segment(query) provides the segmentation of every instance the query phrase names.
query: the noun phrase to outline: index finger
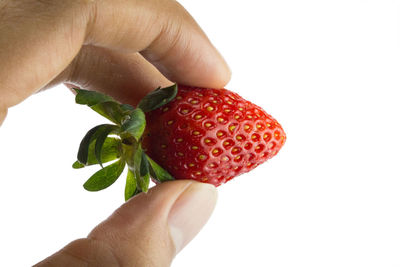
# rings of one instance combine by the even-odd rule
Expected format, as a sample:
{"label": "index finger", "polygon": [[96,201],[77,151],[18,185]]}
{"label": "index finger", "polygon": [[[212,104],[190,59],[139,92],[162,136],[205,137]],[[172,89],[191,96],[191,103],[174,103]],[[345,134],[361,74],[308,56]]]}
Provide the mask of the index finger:
{"label": "index finger", "polygon": [[175,82],[204,87],[223,87],[230,79],[230,72],[224,60],[191,16],[175,0],[79,0],[67,1],[61,0],[45,1],[29,0],[11,1],[0,7],[0,60],[2,67],[0,71],[0,78],[2,82],[0,106],[7,108],[16,104],[43,87],[62,72],[79,52],[82,46],[87,44],[130,53],[139,51],[169,79]]}
{"label": "index finger", "polygon": [[[166,77],[175,82],[204,87],[222,87],[230,80],[230,71],[225,61],[192,17],[178,2],[171,0],[119,0],[115,1],[97,1],[92,8],[92,19],[89,25],[90,30],[87,39],[90,43],[101,46],[133,52],[140,51],[143,56],[157,67]],[[118,28],[110,27],[108,25],[118,25]]]}

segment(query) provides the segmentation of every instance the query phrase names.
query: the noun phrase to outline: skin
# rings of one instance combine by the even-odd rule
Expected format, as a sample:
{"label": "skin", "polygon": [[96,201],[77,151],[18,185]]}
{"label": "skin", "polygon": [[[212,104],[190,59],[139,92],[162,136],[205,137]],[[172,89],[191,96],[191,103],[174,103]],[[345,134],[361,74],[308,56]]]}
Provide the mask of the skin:
{"label": "skin", "polygon": [[[0,0],[0,124],[4,121],[8,108],[18,104],[31,95],[61,83],[106,93],[121,101],[135,105],[142,97],[159,86],[171,85],[171,81],[189,85],[216,88],[222,88],[230,79],[230,72],[226,63],[188,12],[174,0]],[[212,186],[182,180],[165,183],[152,188],[147,194],[140,194],[124,204],[107,219],[96,227],[87,237],[72,242],[35,266],[168,266],[175,256],[198,232],[211,214],[216,200],[216,192]],[[200,216],[189,212],[203,208]]]}

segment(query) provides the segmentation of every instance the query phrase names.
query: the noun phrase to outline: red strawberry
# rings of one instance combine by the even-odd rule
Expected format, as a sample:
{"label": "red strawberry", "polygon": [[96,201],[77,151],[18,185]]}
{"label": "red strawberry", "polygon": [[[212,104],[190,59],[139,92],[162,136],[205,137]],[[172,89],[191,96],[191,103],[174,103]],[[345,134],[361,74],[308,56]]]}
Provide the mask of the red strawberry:
{"label": "red strawberry", "polygon": [[179,86],[178,93],[175,99],[168,104],[146,114],[147,125],[143,142],[143,147],[148,155],[167,170],[176,179],[192,179],[213,184],[217,186],[228,181],[234,177],[251,170],[268,159],[276,155],[286,140],[286,136],[279,123],[259,107],[250,102],[245,100],[237,94],[225,89],[209,89]]}
{"label": "red strawberry", "polygon": [[[115,123],[98,125],[90,130],[82,140],[78,154],[78,160],[73,165],[74,169],[99,163],[103,167],[97,172],[84,184],[84,188],[90,191],[102,190],[115,182],[127,164],[128,170],[125,191],[126,200],[140,192],[147,192],[150,176],[156,183],[177,179],[192,179],[218,186],[236,176],[251,170],[268,159],[276,155],[285,142],[286,136],[279,123],[259,107],[245,100],[235,93],[225,89],[206,89],[175,85],[170,87],[155,90],[143,98],[136,109],[126,104],[120,104],[110,97],[96,92],[77,89],[76,103],[87,105],[100,114]],[[116,161],[104,167],[103,162]]]}

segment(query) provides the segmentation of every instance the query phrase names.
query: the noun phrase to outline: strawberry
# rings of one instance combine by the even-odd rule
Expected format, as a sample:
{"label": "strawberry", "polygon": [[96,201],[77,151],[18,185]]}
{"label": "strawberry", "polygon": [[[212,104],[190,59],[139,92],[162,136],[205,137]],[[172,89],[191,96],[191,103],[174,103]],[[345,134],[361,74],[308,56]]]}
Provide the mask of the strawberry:
{"label": "strawberry", "polygon": [[[128,167],[125,190],[125,200],[141,192],[147,192],[151,176],[155,184],[176,179],[192,179],[218,186],[243,173],[248,172],[275,155],[285,143],[286,136],[279,123],[259,107],[226,89],[208,89],[174,85],[163,89],[159,88],[145,96],[136,108],[126,104],[120,104],[109,96],[96,92],[77,89],[76,102],[88,106],[114,123],[98,125],[90,130],[81,141],[78,153],[78,160],[72,165],[75,169],[99,163],[102,168],[86,181],[84,188],[89,191],[98,191],[108,187],[116,181],[127,165]],[[103,163],[112,162],[104,167]]]}
{"label": "strawberry", "polygon": [[225,89],[208,89],[179,86],[177,97],[168,104],[146,114],[148,124],[144,135],[143,146],[149,156],[162,166],[176,179],[192,179],[213,184],[217,186],[243,173],[250,171],[263,162],[277,154],[285,141],[286,137],[279,123],[259,107],[250,102],[245,100],[237,94]]}

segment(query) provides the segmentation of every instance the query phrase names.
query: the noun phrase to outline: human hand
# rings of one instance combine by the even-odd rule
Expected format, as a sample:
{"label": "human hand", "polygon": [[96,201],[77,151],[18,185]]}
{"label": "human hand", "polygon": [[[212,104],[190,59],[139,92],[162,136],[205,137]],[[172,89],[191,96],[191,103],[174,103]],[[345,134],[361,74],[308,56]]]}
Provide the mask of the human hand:
{"label": "human hand", "polygon": [[230,72],[226,63],[191,16],[175,0],[75,0],[67,1],[59,0],[43,1],[31,0],[1,0],[0,5],[0,78],[2,85],[0,89],[0,123],[4,120],[8,108],[19,103],[32,94],[63,82],[75,84],[89,90],[97,90],[108,94],[119,100],[134,104],[150,91],[159,86],[168,86],[172,81],[183,84],[206,87],[222,87],[230,80]]}
{"label": "human hand", "polygon": [[[134,104],[150,91],[159,86],[168,86],[172,81],[190,85],[208,87],[223,87],[230,78],[230,72],[225,62],[189,14],[177,2],[170,0],[75,0],[71,1],[1,0],[0,5],[0,79],[2,83],[0,90],[0,123],[4,120],[8,108],[19,103],[32,94],[63,82],[92,90],[102,91],[121,101]],[[126,203],[105,221],[94,229],[87,238],[74,241],[52,256],[41,262],[38,266],[168,266],[176,254],[195,236],[212,212],[216,199],[216,191],[212,186],[188,181],[174,181],[157,186],[145,194],[138,195]]]}
{"label": "human hand", "polygon": [[184,180],[178,180],[171,182],[166,182],[150,189],[147,194],[142,193],[132,198],[115,211],[110,217],[99,225],[85,238],[76,240],[72,242],[58,252],[34,266],[37,267],[60,266],[72,266],[76,267],[83,266],[109,267],[118,266],[136,266],[157,267],[170,266],[171,262],[177,253],[195,236],[206,222],[211,214],[216,201],[216,189],[212,185]]}

